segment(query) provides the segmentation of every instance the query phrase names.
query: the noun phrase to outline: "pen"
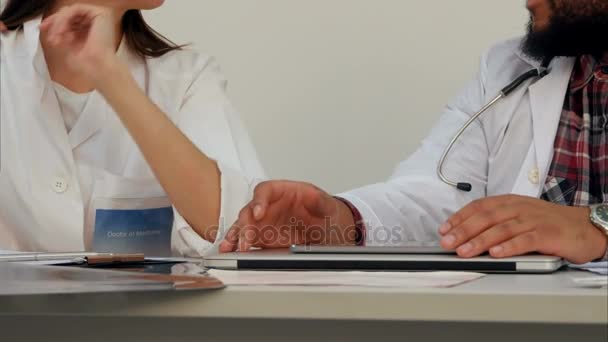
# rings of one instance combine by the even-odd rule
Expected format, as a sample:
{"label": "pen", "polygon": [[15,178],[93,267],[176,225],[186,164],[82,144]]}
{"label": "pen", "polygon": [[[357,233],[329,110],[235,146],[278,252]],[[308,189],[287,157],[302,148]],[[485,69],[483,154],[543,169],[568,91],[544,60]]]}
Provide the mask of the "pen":
{"label": "pen", "polygon": [[121,257],[121,254],[110,253],[78,252],[71,252],[69,253],[32,253],[0,254],[0,262],[22,262],[45,261],[64,260],[68,260],[90,258],[97,258],[112,259]]}

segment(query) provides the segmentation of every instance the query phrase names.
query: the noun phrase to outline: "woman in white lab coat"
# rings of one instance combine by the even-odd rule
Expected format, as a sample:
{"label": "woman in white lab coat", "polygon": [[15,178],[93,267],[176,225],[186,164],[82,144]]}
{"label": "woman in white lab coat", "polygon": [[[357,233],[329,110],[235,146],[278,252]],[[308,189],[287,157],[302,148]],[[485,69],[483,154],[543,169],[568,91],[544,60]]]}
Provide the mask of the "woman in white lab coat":
{"label": "woman in white lab coat", "polygon": [[1,35],[0,228],[0,250],[39,251],[64,251],[93,250],[134,252],[141,251],[161,255],[173,254],[195,256],[213,250],[211,241],[221,238],[225,225],[230,225],[249,198],[255,181],[264,175],[244,126],[227,99],[225,91],[226,82],[213,59],[173,44],[150,28],[145,22],[139,10],[160,7],[164,0],[9,0],[0,18],[9,30]]}

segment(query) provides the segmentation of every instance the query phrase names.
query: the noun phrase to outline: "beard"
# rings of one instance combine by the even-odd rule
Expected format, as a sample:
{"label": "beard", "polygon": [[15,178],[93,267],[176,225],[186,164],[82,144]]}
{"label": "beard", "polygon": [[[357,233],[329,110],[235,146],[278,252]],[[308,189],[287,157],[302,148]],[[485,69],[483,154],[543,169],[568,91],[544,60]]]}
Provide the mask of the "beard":
{"label": "beard", "polygon": [[555,57],[575,57],[588,54],[596,56],[601,56],[608,51],[608,1],[604,0],[550,0],[551,7],[553,13],[545,27],[536,29],[532,18],[528,26],[528,32],[522,44],[522,50],[528,56],[539,61],[548,61]]}

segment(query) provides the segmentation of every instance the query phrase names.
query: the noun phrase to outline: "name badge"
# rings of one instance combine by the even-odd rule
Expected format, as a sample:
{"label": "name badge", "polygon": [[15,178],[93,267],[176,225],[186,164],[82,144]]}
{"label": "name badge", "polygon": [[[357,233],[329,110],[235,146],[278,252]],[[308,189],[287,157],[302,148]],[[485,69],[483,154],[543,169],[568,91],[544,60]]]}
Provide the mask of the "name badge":
{"label": "name badge", "polygon": [[147,256],[171,256],[171,235],[174,219],[173,207],[169,206],[158,206],[166,199],[97,199],[94,204],[94,228],[91,244],[92,250],[98,252],[121,253],[143,253]]}

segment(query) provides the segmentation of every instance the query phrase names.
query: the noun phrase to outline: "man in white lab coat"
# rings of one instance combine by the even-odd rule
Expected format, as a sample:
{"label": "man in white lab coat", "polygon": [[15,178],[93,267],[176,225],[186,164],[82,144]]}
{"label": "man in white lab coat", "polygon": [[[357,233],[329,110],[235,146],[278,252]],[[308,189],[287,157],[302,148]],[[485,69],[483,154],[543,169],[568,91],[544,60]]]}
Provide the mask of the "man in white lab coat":
{"label": "man in white lab coat", "polygon": [[[239,218],[221,245],[221,251],[246,250],[252,247],[275,248],[295,243],[322,244],[399,245],[409,241],[440,241],[443,248],[456,250],[461,257],[473,257],[486,252],[499,258],[535,252],[560,256],[577,264],[608,257],[608,160],[608,41],[604,35],[608,30],[608,0],[528,0],[527,5],[532,17],[527,37],[498,44],[482,57],[479,74],[447,107],[439,122],[417,152],[401,164],[389,180],[345,193],[334,197],[310,184],[285,181],[266,182],[258,186],[253,201],[241,211]],[[548,76],[528,80],[507,97],[499,101],[464,132],[448,156],[443,168],[446,178],[472,186],[470,193],[460,190],[442,180],[435,171],[443,153],[460,127],[500,92],[502,88],[527,71],[541,68],[542,61],[550,61]]]}

